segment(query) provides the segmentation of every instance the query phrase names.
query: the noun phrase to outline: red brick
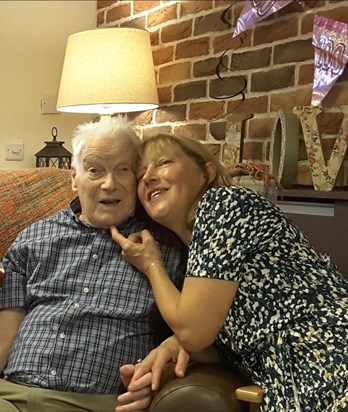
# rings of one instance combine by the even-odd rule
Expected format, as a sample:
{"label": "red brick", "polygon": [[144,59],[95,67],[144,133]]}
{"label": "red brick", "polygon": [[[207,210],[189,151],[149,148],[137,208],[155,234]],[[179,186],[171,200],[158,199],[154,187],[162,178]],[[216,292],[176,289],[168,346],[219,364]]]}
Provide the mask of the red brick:
{"label": "red brick", "polygon": [[251,98],[249,97],[244,100],[238,99],[234,101],[229,101],[227,108],[227,113],[263,113],[267,112],[268,104],[268,95],[257,97]]}
{"label": "red brick", "polygon": [[312,87],[310,86],[306,87],[298,88],[296,90],[288,92],[286,91],[279,93],[275,93],[271,94],[270,111],[276,111],[284,109],[291,109],[295,106],[311,105]]}
{"label": "red brick", "polygon": [[251,44],[251,38],[250,36],[246,36],[246,37],[242,39],[239,37],[232,37],[232,33],[230,31],[228,34],[218,35],[215,36],[213,42],[213,49],[214,53],[217,53],[226,51],[231,50],[229,51],[234,51],[239,49],[242,50],[242,49],[250,46]]}
{"label": "red brick", "polygon": [[167,126],[155,125],[157,126],[147,127],[142,129],[142,138],[145,139],[154,136],[158,134],[163,133],[167,134],[168,132],[169,134],[172,132],[172,128],[173,127],[165,125]]}
{"label": "red brick", "polygon": [[150,34],[150,38],[151,44],[152,46],[156,46],[159,45],[159,35],[160,31],[158,28],[157,30],[151,31]]}
{"label": "red brick", "polygon": [[224,113],[224,102],[208,101],[204,102],[191,103],[189,109],[189,119],[210,119],[208,120],[220,118]]}
{"label": "red brick", "polygon": [[148,23],[148,27],[152,27],[173,20],[177,18],[177,4],[172,4],[157,10],[153,12],[148,14],[147,18]]}
{"label": "red brick", "polygon": [[274,47],[274,64],[290,63],[295,62],[299,62],[314,59],[314,51],[311,39],[304,40],[298,40],[291,42],[278,45]]}
{"label": "red brick", "polygon": [[348,82],[348,64],[346,64],[345,68],[342,74],[341,74],[337,80],[338,83],[343,82]]}
{"label": "red brick", "polygon": [[295,73],[294,66],[288,66],[286,67],[276,68],[271,70],[254,73],[251,74],[250,89],[252,92],[256,92],[269,91],[277,89],[281,89],[292,86],[294,85]]}
{"label": "red brick", "polygon": [[202,38],[192,40],[188,40],[181,42],[176,45],[176,52],[175,57],[177,60],[185,58],[204,55],[208,54],[209,50],[209,37],[204,37]]}
{"label": "red brick", "polygon": [[107,7],[108,7],[118,2],[114,0],[98,0],[97,3],[97,9],[101,9]]}
{"label": "red brick", "polygon": [[102,26],[105,22],[105,13],[103,10],[102,12],[98,12],[97,15],[97,26]]}
{"label": "red brick", "polygon": [[245,142],[244,140],[242,155],[243,153],[243,160],[253,161],[254,160],[262,160],[263,150],[263,144],[259,142]]}
{"label": "red brick", "polygon": [[120,19],[130,16],[131,12],[131,7],[130,3],[119,3],[114,7],[112,8],[107,10],[106,18],[106,22],[108,23],[120,20]]}
{"label": "red brick", "polygon": [[206,140],[206,125],[204,122],[203,124],[199,123],[186,123],[185,125],[175,126],[174,124],[173,133],[176,135],[186,137],[190,137],[199,140]]}
{"label": "red brick", "polygon": [[166,43],[184,39],[191,37],[192,33],[192,20],[188,20],[179,23],[166,26],[161,29],[161,42]]}
{"label": "red brick", "polygon": [[151,9],[160,5],[162,3],[161,2],[157,0],[158,1],[145,0],[147,1],[141,0],[133,0],[133,14],[135,14],[143,12]]}
{"label": "red brick", "polygon": [[193,76],[196,77],[204,77],[213,75],[217,73],[217,70],[219,70],[219,75],[227,70],[226,67],[230,66],[229,65],[227,56],[224,56],[222,59],[218,58],[210,58],[203,60],[198,61],[193,63]]}
{"label": "red brick", "polygon": [[314,64],[312,63],[308,64],[304,64],[299,67],[298,84],[300,85],[304,85],[313,83],[314,75]]}
{"label": "red brick", "polygon": [[190,82],[176,85],[174,88],[174,101],[184,101],[190,99],[196,99],[208,96],[207,95],[207,80],[202,80],[200,81]]}
{"label": "red brick", "polygon": [[191,62],[186,62],[182,63],[179,63],[159,68],[159,85],[171,84],[183,80],[187,80],[191,78]]}
{"label": "red brick", "polygon": [[249,123],[249,138],[259,138],[257,139],[265,138],[269,138],[272,134],[275,122],[275,119],[267,118],[262,118],[260,119],[252,119],[248,121]]}
{"label": "red brick", "polygon": [[185,121],[186,119],[186,105],[181,104],[179,105],[161,106],[160,108],[156,110],[156,123],[163,123],[170,122]]}
{"label": "red brick", "polygon": [[226,121],[217,121],[209,124],[209,130],[210,134],[215,140],[224,141],[224,140],[226,137]]}
{"label": "red brick", "polygon": [[129,113],[128,116],[129,120],[135,125],[147,125],[151,124],[153,115],[153,111],[149,110],[144,112],[139,112]]}
{"label": "red brick", "polygon": [[143,16],[139,17],[132,18],[129,20],[123,21],[120,25],[120,27],[127,27],[134,28],[145,29],[146,25],[146,20],[145,16]]}
{"label": "red brick", "polygon": [[169,86],[165,87],[158,87],[158,91],[159,103],[162,104],[170,103],[172,100],[172,86]]}
{"label": "red brick", "polygon": [[202,34],[206,34],[210,32],[222,31],[230,28],[221,19],[223,11],[218,12],[212,13],[207,15],[201,16],[196,17],[194,27],[194,35],[197,36]]}
{"label": "red brick", "polygon": [[316,117],[318,128],[320,134],[337,134],[339,133],[343,118],[343,113],[341,112],[322,112]]}
{"label": "red brick", "polygon": [[271,62],[271,58],[272,50],[269,46],[261,49],[251,51],[247,51],[238,53],[239,52],[232,53],[231,60],[231,70],[233,71],[253,69],[265,67],[269,66]]}
{"label": "red brick", "polygon": [[217,78],[209,81],[210,86],[209,87],[209,96],[213,98],[229,98],[234,95],[238,96],[238,93],[245,92],[246,86],[246,80],[241,76],[233,76],[231,77],[223,77],[222,80]]}
{"label": "red brick", "polygon": [[159,49],[153,51],[153,58],[154,64],[155,66],[159,65],[173,61],[174,57],[174,47],[172,46],[165,46],[167,47],[162,47]]}
{"label": "red brick", "polygon": [[271,24],[267,25],[260,26],[256,26],[254,30],[254,45],[265,44],[269,44],[273,42],[294,37],[297,35],[297,18],[291,18],[289,19],[280,21],[276,21]]}
{"label": "red brick", "polygon": [[324,99],[323,98],[322,105],[324,107],[330,107],[342,105],[348,105],[348,85],[344,83],[340,83],[333,86],[333,87]]}
{"label": "red brick", "polygon": [[213,8],[213,1],[211,0],[204,0],[202,1],[194,1],[180,2],[180,18],[191,14],[196,14],[204,10],[208,10]]}

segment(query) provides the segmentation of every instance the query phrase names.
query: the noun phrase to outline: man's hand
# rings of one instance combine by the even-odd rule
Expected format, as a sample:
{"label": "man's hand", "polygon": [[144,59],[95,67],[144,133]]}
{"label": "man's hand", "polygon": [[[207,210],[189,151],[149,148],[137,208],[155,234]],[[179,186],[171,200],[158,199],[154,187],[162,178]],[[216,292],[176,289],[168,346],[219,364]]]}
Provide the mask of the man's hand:
{"label": "man's hand", "polygon": [[185,376],[186,369],[190,360],[190,355],[179,343],[175,336],[171,336],[160,345],[149,353],[146,358],[142,360],[142,362],[136,365],[133,377],[128,388],[129,391],[135,391],[140,389],[143,384],[141,380],[151,371],[151,388],[154,392],[159,389],[161,376],[164,369],[169,362],[175,362],[175,372],[177,377],[181,377]]}
{"label": "man's hand", "polygon": [[[115,412],[141,412],[146,411],[149,407],[151,403],[153,395],[151,389],[151,373],[149,372],[138,379],[136,388],[131,391],[129,391],[118,396],[117,400],[124,404],[116,407]],[[135,371],[136,365],[127,364],[129,365],[124,365],[120,368],[120,372],[124,386],[128,388]]]}

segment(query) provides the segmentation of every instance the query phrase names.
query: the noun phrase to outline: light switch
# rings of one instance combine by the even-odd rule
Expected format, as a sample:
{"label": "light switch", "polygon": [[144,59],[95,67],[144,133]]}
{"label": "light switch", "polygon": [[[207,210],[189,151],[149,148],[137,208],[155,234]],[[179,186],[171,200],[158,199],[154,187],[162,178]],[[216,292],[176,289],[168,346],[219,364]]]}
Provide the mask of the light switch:
{"label": "light switch", "polygon": [[23,160],[23,143],[8,143],[6,144],[5,145],[5,160]]}
{"label": "light switch", "polygon": [[43,95],[41,98],[41,113],[44,114],[55,114],[60,113],[56,111],[57,99],[58,95]]}

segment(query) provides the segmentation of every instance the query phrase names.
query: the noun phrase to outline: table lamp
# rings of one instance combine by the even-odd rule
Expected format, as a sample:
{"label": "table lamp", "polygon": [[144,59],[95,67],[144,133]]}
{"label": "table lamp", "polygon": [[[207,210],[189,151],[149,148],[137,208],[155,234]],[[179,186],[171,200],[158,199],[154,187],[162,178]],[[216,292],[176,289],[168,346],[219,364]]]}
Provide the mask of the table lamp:
{"label": "table lamp", "polygon": [[70,35],[68,39],[57,102],[57,111],[62,112],[98,114],[102,116],[117,113],[133,112],[154,109],[158,107],[158,98],[149,32],[143,29],[129,28],[103,28],[84,31]]}

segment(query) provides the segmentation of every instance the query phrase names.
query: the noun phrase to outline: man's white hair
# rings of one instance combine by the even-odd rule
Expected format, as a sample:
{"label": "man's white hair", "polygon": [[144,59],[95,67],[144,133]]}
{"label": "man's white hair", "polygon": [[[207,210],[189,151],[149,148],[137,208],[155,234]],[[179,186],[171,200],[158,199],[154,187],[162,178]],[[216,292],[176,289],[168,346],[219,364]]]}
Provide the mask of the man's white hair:
{"label": "man's white hair", "polygon": [[81,153],[86,144],[92,140],[99,139],[113,139],[116,141],[126,141],[134,147],[135,158],[141,143],[140,138],[139,138],[127,118],[123,116],[110,117],[106,117],[97,122],[88,122],[77,126],[72,138],[73,160],[73,165],[76,169],[80,167]]}

